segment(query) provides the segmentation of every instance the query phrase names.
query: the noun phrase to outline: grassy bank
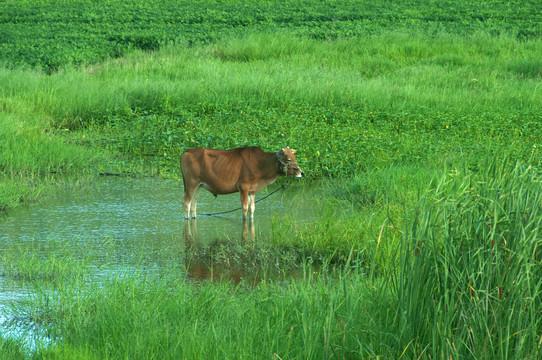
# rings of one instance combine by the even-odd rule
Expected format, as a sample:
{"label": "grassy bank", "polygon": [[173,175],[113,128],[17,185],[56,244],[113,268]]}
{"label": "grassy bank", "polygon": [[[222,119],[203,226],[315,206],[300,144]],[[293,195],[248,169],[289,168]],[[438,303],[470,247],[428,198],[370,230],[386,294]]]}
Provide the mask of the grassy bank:
{"label": "grassy bank", "polygon": [[53,192],[55,188],[68,185],[75,186],[81,180],[83,175],[88,173],[85,168],[91,163],[105,158],[100,155],[100,151],[67,144],[51,129],[44,125],[42,117],[26,111],[15,111],[0,112],[0,211],[17,206],[25,202],[37,200],[47,196]]}

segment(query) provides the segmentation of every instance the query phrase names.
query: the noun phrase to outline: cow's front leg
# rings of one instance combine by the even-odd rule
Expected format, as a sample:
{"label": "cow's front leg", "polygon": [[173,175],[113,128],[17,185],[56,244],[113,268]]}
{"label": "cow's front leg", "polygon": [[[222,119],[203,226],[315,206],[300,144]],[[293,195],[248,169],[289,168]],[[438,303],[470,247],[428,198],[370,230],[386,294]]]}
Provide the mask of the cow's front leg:
{"label": "cow's front leg", "polygon": [[242,208],[243,215],[243,219],[246,219],[249,206],[249,198],[248,189],[240,189],[241,204]]}
{"label": "cow's front leg", "polygon": [[254,240],[255,238],[254,222],[253,219],[243,219],[243,223],[242,240],[243,242],[248,244],[249,242]]}

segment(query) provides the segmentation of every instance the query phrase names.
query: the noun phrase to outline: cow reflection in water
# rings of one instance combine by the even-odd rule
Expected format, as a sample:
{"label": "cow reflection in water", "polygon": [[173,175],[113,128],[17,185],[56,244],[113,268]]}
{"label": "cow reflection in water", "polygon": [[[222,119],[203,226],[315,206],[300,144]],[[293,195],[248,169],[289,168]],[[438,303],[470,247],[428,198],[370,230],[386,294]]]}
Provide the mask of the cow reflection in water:
{"label": "cow reflection in water", "polygon": [[[198,281],[211,280],[219,280],[223,278],[229,279],[235,283],[239,283],[247,275],[241,267],[237,266],[215,265],[212,255],[201,255],[203,244],[199,236],[197,220],[194,218],[185,222],[183,236],[185,243],[185,264],[188,277]],[[255,239],[254,221],[244,219],[242,225],[241,240],[244,245]],[[209,247],[219,246],[223,241],[217,238]]]}
{"label": "cow reflection in water", "polygon": [[[185,225],[183,235],[185,242],[187,248],[200,249],[201,247],[201,241],[199,235],[197,223],[197,218],[193,218],[188,221],[185,221]],[[252,220],[243,219],[242,226],[242,234],[241,239],[243,243],[247,243],[250,241],[255,239],[254,221]],[[221,241],[217,239],[213,245]]]}

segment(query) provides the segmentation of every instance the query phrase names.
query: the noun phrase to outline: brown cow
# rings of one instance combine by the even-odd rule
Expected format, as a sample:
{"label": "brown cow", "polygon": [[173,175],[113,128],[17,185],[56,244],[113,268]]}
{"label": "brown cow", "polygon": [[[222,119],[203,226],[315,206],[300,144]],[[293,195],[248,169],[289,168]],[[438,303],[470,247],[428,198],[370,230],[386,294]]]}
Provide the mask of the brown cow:
{"label": "brown cow", "polygon": [[255,201],[255,195],[259,190],[272,183],[281,176],[303,177],[304,173],[299,167],[294,156],[295,150],[287,147],[280,151],[267,153],[256,147],[243,147],[231,150],[225,150],[202,148],[189,149],[183,153],[180,160],[183,177],[185,191],[183,199],[183,206],[186,219],[195,218],[197,202],[199,191],[203,188],[215,195],[240,192],[244,220],[250,208],[250,218],[254,217]]}

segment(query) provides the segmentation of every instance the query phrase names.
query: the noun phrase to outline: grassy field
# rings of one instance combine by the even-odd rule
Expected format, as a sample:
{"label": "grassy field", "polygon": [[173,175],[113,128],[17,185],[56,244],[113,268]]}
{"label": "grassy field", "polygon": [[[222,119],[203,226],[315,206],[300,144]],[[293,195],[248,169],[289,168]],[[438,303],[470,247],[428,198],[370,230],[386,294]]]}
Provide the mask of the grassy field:
{"label": "grassy field", "polygon": [[247,32],[288,33],[308,38],[327,40],[346,38],[361,38],[371,35],[393,32],[413,34],[421,33],[431,36],[441,33],[463,36],[481,32],[497,36],[504,34],[524,41],[541,36],[539,4],[537,0],[487,1],[472,3],[465,1],[439,1],[438,7],[430,0],[385,2],[372,1],[361,4],[354,0],[312,1],[285,0],[280,2],[280,7],[275,0],[255,0],[250,2],[205,0],[196,3],[184,0],[146,1],[131,0],[122,2],[114,0],[22,0],[15,2],[3,2],[0,17],[0,30],[4,35],[0,41],[0,61],[11,67],[20,65],[38,67],[47,72],[55,71],[64,65],[96,63],[111,57],[119,57],[135,49],[156,50],[166,43],[202,44],[215,42],[229,36],[236,37]]}
{"label": "grassy field", "polygon": [[[194,283],[182,280],[181,270],[165,267],[158,275],[120,270],[104,283],[93,283],[83,255],[63,250],[44,259],[35,248],[19,249],[2,245],[0,277],[25,281],[33,295],[26,302],[14,304],[9,321],[48,333],[54,343],[29,352],[21,340],[0,340],[0,351],[9,359],[228,358],[394,358],[537,359],[542,355],[541,193],[540,150],[542,146],[542,38],[538,2],[398,1],[307,1],[201,2],[40,1],[0,2],[0,61],[0,211],[42,200],[65,186],[83,186],[99,173],[157,175],[179,179],[178,158],[185,149],[198,146],[227,148],[254,144],[270,152],[287,145],[298,149],[298,160],[310,180],[319,180],[324,190],[314,202],[318,217],[312,225],[300,226],[292,219],[281,219],[271,234],[271,247],[295,252],[306,270],[304,278],[281,283],[268,279],[258,284]],[[311,261],[333,265],[325,275],[313,276],[308,269]]]}

